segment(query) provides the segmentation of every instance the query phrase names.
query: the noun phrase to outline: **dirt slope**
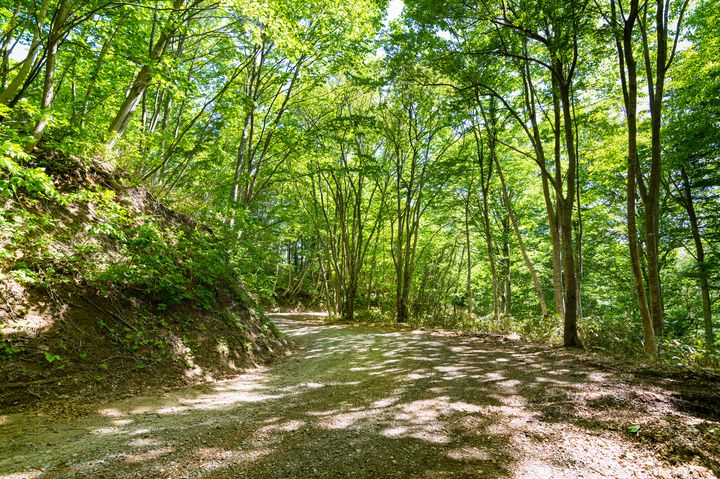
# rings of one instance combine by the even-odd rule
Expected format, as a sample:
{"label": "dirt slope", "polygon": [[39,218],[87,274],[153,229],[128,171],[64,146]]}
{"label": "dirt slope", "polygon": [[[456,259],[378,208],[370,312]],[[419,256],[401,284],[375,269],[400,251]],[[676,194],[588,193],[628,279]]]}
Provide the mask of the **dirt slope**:
{"label": "dirt slope", "polygon": [[[289,315],[275,320],[302,347],[295,357],[265,369],[254,370],[234,379],[157,396],[141,397],[98,406],[94,414],[66,420],[25,414],[0,416],[0,477],[217,478],[459,478],[463,477],[572,478],[709,478],[717,475],[720,426],[715,408],[707,408],[703,414],[682,410],[682,393],[675,381],[641,380],[630,374],[590,367],[571,355],[473,337],[323,325],[309,318]],[[641,426],[636,435],[626,429],[632,424]]]}
{"label": "dirt slope", "polygon": [[89,402],[113,399],[234,376],[238,372],[284,355],[290,346],[259,311],[256,300],[237,274],[236,256],[241,254],[224,230],[201,215],[187,216],[167,208],[143,187],[119,186],[132,181],[96,161],[68,156],[56,151],[40,151],[28,165],[43,169],[41,185],[19,187],[12,196],[0,196],[0,407],[16,412],[39,407],[71,406],[77,397]]}

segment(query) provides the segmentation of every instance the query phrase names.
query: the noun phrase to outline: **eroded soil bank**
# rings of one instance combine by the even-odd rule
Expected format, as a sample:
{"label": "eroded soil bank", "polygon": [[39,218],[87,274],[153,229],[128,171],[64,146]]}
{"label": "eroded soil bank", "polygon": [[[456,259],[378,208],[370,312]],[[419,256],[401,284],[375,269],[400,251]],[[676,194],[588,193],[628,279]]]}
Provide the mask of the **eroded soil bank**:
{"label": "eroded soil bank", "polygon": [[[350,326],[325,326],[311,316],[283,315],[273,318],[301,347],[294,357],[264,369],[253,370],[234,379],[149,397],[139,397],[103,405],[81,417],[59,418],[26,413],[0,416],[0,478],[69,477],[345,478],[447,478],[451,477],[584,478],[716,477],[719,468],[720,420],[717,403],[693,405],[679,379],[643,378],[633,374],[592,365],[573,355],[484,338],[411,331],[392,331]],[[630,425],[639,425],[637,435],[628,431]],[[710,402],[717,391],[706,391]]]}

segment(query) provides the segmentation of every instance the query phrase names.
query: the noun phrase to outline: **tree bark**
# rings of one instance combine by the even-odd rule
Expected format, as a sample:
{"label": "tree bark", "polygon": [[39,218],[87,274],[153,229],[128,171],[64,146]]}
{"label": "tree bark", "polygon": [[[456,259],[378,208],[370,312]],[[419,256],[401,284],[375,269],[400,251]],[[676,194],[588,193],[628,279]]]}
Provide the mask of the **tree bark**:
{"label": "tree bark", "polygon": [[133,115],[138,105],[141,98],[152,80],[153,74],[153,69],[161,60],[168,45],[170,39],[177,30],[177,26],[174,17],[179,12],[185,1],[186,0],[174,0],[170,17],[154,45],[149,56],[149,62],[141,67],[136,75],[124,100],[108,129],[109,136],[106,145],[109,150],[113,148],[118,138],[123,134]]}
{"label": "tree bark", "polygon": [[[637,92],[638,88],[636,63],[633,51],[633,35],[634,27],[638,17],[638,0],[631,0],[630,9],[626,18],[622,19],[622,35],[616,34],[616,48],[618,52],[618,60],[625,107],[628,136],[628,151],[626,188],[628,244],[635,291],[643,324],[644,340],[644,350],[647,357],[653,361],[657,359],[657,344],[653,320],[647,298],[639,245],[636,212],[637,179],[639,175],[639,168],[637,144]],[[614,0],[611,3],[613,21],[619,23],[617,8]]]}
{"label": "tree bark", "polygon": [[511,269],[510,246],[510,225],[509,218],[505,217],[501,219],[502,229],[502,258],[501,262],[502,266],[502,312],[507,317],[511,316],[512,297],[511,296],[512,289],[511,284]]}
{"label": "tree bark", "polygon": [[18,23],[20,4],[20,0],[15,0],[14,3],[11,18],[5,28],[2,39],[0,41],[0,54],[1,58],[0,62],[0,91],[4,90],[7,86],[8,75],[10,68],[10,55],[12,48],[11,46],[14,33]]}
{"label": "tree bark", "polygon": [[503,198],[509,218],[510,220],[525,264],[531,277],[543,317],[547,318],[549,314],[543,291],[535,269],[527,252],[509,196],[504,176],[499,162],[497,162],[496,167],[502,190]]}
{"label": "tree bark", "polygon": [[464,219],[465,233],[467,256],[466,283],[466,295],[467,317],[468,321],[473,321],[473,306],[472,283],[472,255],[471,253],[472,249],[469,224],[469,219],[470,193],[469,190],[465,198]]}
{"label": "tree bark", "polygon": [[55,97],[54,86],[58,48],[63,38],[65,23],[70,13],[70,0],[61,0],[55,13],[51,26],[47,41],[45,68],[42,97],[40,105],[42,116],[31,133],[32,139],[25,147],[25,152],[30,153],[42,137],[51,117],[51,110]]}
{"label": "tree bark", "polygon": [[496,156],[496,145],[494,135],[494,109],[492,104],[490,110],[487,115],[478,96],[477,101],[483,117],[486,132],[488,139],[489,160],[486,165],[484,145],[476,126],[473,130],[475,138],[480,174],[483,227],[490,271],[491,275],[493,320],[498,321],[500,317],[500,290],[495,251],[490,220],[489,191],[492,178],[492,171]]}
{"label": "tree bark", "polygon": [[[523,84],[526,107],[532,128],[532,141],[536,156],[536,162],[541,166],[541,177],[543,194],[547,215],[551,242],[552,254],[553,291],[556,313],[563,322],[565,313],[564,306],[562,276],[561,250],[557,211],[553,203],[550,188],[550,183],[544,147],[537,118],[537,113],[535,105],[536,99],[529,66],[526,62],[522,70],[524,78]],[[559,144],[560,132],[556,126],[554,134],[556,149],[556,168],[559,168]],[[556,124],[559,124],[559,108],[556,91],[553,87],[553,102]],[[527,54],[526,45],[524,52]],[[543,314],[547,315],[547,309]]]}
{"label": "tree bark", "polygon": [[696,251],[696,258],[698,269],[698,279],[702,296],[704,325],[706,349],[710,352],[715,350],[715,343],[711,305],[710,290],[704,248],[700,231],[689,179],[685,168],[681,166],[680,171],[683,184],[684,201],[682,203],[686,210],[690,221],[691,229]]}
{"label": "tree bark", "polygon": [[[572,224],[572,216],[574,200],[577,165],[572,116],[570,102],[570,87],[567,81],[559,81],[559,89],[562,106],[566,153],[568,160],[565,197],[560,200],[561,235],[562,239],[565,288],[565,310],[563,343],[565,347],[581,347],[577,330],[577,281],[574,254]],[[558,66],[558,71],[563,71]]]}
{"label": "tree bark", "polygon": [[33,37],[25,59],[21,63],[18,72],[9,84],[0,94],[0,104],[8,105],[27,78],[33,68],[42,39],[43,35],[42,28],[46,18],[49,7],[50,0],[43,0],[38,9],[35,18]]}

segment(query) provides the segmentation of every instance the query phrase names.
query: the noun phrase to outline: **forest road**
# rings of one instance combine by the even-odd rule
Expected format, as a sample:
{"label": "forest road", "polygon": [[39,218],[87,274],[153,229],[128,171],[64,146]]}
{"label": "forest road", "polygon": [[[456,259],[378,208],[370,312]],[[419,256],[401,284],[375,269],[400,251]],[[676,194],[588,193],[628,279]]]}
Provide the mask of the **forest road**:
{"label": "forest road", "polygon": [[[631,375],[597,369],[542,348],[488,338],[403,330],[389,330],[352,326],[328,326],[305,315],[275,315],[274,320],[300,347],[291,358],[228,380],[149,397],[135,397],[103,406],[94,414],[64,420],[26,415],[0,416],[0,478],[284,478],[585,478],[716,477],[692,455],[668,461],[667,449],[642,438],[648,424],[673,418],[684,425],[715,424],[674,409],[670,390],[634,382]],[[642,425],[637,435],[627,432],[627,426],[636,422]]]}

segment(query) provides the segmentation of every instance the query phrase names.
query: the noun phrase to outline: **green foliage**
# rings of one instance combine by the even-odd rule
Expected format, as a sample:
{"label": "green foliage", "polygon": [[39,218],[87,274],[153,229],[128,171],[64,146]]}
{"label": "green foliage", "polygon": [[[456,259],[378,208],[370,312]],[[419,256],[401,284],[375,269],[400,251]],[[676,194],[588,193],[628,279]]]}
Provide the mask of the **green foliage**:
{"label": "green foliage", "polygon": [[5,359],[7,359],[18,353],[23,349],[15,347],[11,344],[3,340],[0,344],[0,356]]}
{"label": "green foliage", "polygon": [[[194,4],[202,16],[163,0],[159,9],[136,3],[76,2],[64,27],[56,62],[45,61],[56,5],[42,19],[33,2],[19,2],[16,10],[0,9],[2,25],[20,22],[21,28],[7,32],[6,44],[30,44],[33,31],[43,32],[31,76],[0,102],[0,262],[3,278],[52,292],[81,286],[112,299],[141,300],[166,313],[184,301],[212,310],[221,296],[245,303],[355,311],[357,320],[393,321],[399,303],[407,303],[410,324],[514,333],[533,340],[559,342],[562,332],[553,279],[561,282],[568,272],[553,262],[552,232],[562,194],[573,198],[570,227],[583,308],[578,331],[588,349],[633,354],[643,348],[642,326],[628,253],[626,184],[627,128],[608,2],[484,2],[481,9],[457,0],[405,0],[404,16],[382,29],[383,0],[297,2],[277,0]],[[701,364],[717,361],[708,338],[702,340],[703,301],[699,284],[708,283],[711,320],[717,330],[720,235],[718,216],[720,85],[718,0],[689,3],[663,99],[661,193],[659,228],[665,335],[661,355],[666,361]],[[134,352],[166,346],[155,337],[151,323],[136,330],[102,324],[117,343]],[[571,124],[579,166],[575,175],[568,175],[569,146],[563,141],[557,87],[558,74],[568,82]],[[647,93],[639,89],[639,164],[646,172],[652,157]],[[121,179],[88,171],[68,154],[97,160],[127,174]],[[656,33],[648,22],[648,45],[636,44],[640,84],[645,83],[642,53],[657,54]],[[695,228],[706,259],[699,261],[683,188],[687,182],[697,215]],[[640,249],[647,254],[646,209],[637,207]],[[14,57],[1,73],[9,85],[24,70]],[[532,265],[548,310],[544,318],[528,264]],[[47,108],[45,75],[54,74],[52,104]],[[186,215],[171,219],[154,198]],[[37,150],[31,133],[48,118]],[[576,192],[562,192],[570,176],[578,182]],[[560,188],[540,181],[543,168]],[[119,125],[114,121],[129,107],[136,107]],[[671,5],[668,20],[674,25],[679,9]],[[159,38],[173,39],[152,53]],[[511,209],[517,221],[517,233],[509,223]],[[238,319],[222,316],[230,328]],[[644,13],[653,18],[654,3]]]}
{"label": "green foliage", "polygon": [[52,180],[45,172],[43,168],[25,166],[30,156],[24,152],[20,143],[7,138],[0,134],[0,199],[7,198],[21,194],[25,197],[32,199],[37,197],[44,198],[57,198],[58,194]]}
{"label": "green foliage", "polygon": [[584,345],[588,348],[609,353],[619,353],[631,355],[640,348],[642,340],[641,330],[641,326],[638,321],[620,321],[616,318],[611,318],[600,316],[584,317],[581,329],[581,337]]}
{"label": "green foliage", "polygon": [[18,281],[23,284],[32,285],[37,285],[41,284],[40,276],[34,271],[28,269],[24,263],[17,263],[15,268],[10,273],[11,276]]}
{"label": "green foliage", "polygon": [[[213,225],[213,229],[201,224],[184,224],[165,221],[157,217],[131,210],[111,189],[99,188],[83,189],[63,195],[62,202],[49,198],[44,191],[25,189],[25,195],[33,201],[43,201],[55,210],[68,208],[77,212],[84,222],[73,227],[59,228],[50,215],[15,207],[3,214],[0,233],[10,247],[4,249],[11,276],[25,284],[50,288],[78,279],[107,296],[115,294],[141,296],[158,305],[159,309],[190,300],[207,309],[212,308],[220,291],[241,298],[237,265],[233,260],[241,255],[228,256],[233,244],[220,224]],[[20,247],[25,252],[21,261],[16,261],[8,252]]]}
{"label": "green foliage", "polygon": [[214,304],[220,285],[230,285],[238,280],[232,265],[228,263],[226,252],[227,244],[207,231],[189,230],[179,230],[148,220],[125,231],[115,238],[121,241],[122,260],[114,262],[99,270],[87,273],[88,282],[107,295],[114,288],[139,291],[162,308],[188,300],[199,303],[204,309],[210,309]]}
{"label": "green foliage", "polygon": [[689,365],[710,368],[716,368],[720,367],[720,354],[716,351],[710,351],[699,337],[692,338],[684,337],[682,338],[665,340],[660,346],[663,359],[672,364],[679,366]]}
{"label": "green foliage", "polygon": [[51,352],[46,351],[44,352],[44,356],[45,360],[49,363],[52,363],[56,361],[60,361],[62,360],[60,355],[49,353]]}

